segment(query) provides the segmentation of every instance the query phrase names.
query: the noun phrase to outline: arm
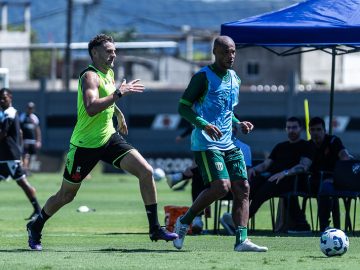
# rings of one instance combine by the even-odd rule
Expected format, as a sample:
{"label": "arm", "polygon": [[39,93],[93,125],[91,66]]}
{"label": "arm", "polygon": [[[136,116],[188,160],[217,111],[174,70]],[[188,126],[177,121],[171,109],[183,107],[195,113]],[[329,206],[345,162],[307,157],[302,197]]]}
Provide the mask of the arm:
{"label": "arm", "polygon": [[253,130],[254,126],[251,122],[247,121],[241,121],[233,114],[232,119],[233,125],[239,125],[242,131],[242,133],[247,134],[251,131]]}
{"label": "arm", "polygon": [[117,130],[121,132],[122,134],[126,135],[128,134],[128,130],[125,118],[123,114],[119,108],[118,108],[116,104],[115,103],[115,108],[114,112],[117,118],[118,125]]}
{"label": "arm", "polygon": [[98,88],[100,84],[99,76],[94,72],[88,71],[83,75],[82,80],[83,101],[84,103],[85,109],[89,116],[93,116],[102,111],[106,109],[110,106],[122,96],[132,93],[136,93],[143,92],[144,88],[144,85],[138,83],[140,80],[134,80],[127,84],[125,80],[124,80],[119,89],[120,95],[115,92],[111,95],[101,98],[99,98]]}
{"label": "arm", "polygon": [[35,145],[37,149],[41,148],[41,144],[42,140],[41,135],[41,130],[39,125],[37,125],[35,130],[36,140],[36,145]]}
{"label": "arm", "polygon": [[248,177],[250,181],[254,176],[255,176],[260,173],[262,173],[268,170],[272,164],[273,162],[273,160],[269,158],[267,158],[261,163],[251,168],[249,168],[248,173]]}
{"label": "arm", "polygon": [[351,156],[347,149],[341,149],[343,150],[339,151],[338,155],[340,160],[348,160],[353,159],[353,158],[352,154]]}
{"label": "arm", "polygon": [[276,181],[276,184],[284,178],[288,176],[301,174],[302,173],[308,172],[312,162],[312,160],[306,157],[301,157],[299,164],[296,165],[289,169],[275,174],[271,176],[271,177],[267,180],[271,182]]}

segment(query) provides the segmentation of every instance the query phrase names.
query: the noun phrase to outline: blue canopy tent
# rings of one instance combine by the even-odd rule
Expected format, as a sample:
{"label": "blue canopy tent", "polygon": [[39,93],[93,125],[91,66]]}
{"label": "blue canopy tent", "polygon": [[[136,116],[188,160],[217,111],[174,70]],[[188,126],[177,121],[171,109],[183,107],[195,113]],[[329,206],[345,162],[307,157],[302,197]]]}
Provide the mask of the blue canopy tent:
{"label": "blue canopy tent", "polygon": [[[331,124],[333,117],[335,62],[336,55],[340,55],[360,51],[360,0],[308,0],[277,11],[247,18],[238,21],[221,24],[221,34],[229,36],[234,40],[238,48],[242,48],[252,46],[260,46],[280,56],[284,56],[319,50],[323,51],[332,55],[331,83],[330,92],[330,109],[329,116]],[[329,133],[332,134],[332,126],[330,123],[329,128]],[[286,49],[276,48],[273,47],[286,47]]]}

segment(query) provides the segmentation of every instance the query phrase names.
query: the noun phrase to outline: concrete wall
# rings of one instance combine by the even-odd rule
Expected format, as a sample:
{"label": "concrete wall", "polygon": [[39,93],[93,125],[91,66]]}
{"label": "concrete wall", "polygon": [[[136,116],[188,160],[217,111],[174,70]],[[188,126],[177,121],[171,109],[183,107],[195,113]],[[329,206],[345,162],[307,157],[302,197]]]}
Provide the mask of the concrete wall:
{"label": "concrete wall", "polygon": [[[329,114],[329,96],[328,92],[314,93],[300,93],[292,96],[287,93],[259,93],[245,92],[240,94],[240,102],[235,111],[244,120],[250,120],[255,124],[255,130],[251,134],[241,136],[242,140],[251,145],[253,151],[256,157],[261,157],[270,151],[276,143],[286,139],[284,128],[286,118],[292,115],[303,117],[304,113],[303,104],[305,98],[309,100],[310,115],[323,117]],[[153,156],[189,157],[189,137],[182,143],[176,144],[174,138],[185,129],[186,123],[182,120],[175,129],[163,129],[157,130],[153,128],[155,117],[160,114],[171,115],[177,115],[177,105],[181,92],[148,91],[141,94],[124,97],[119,104],[120,108],[124,111],[130,130],[127,140],[140,150],[144,155]],[[72,129],[76,121],[76,93],[28,91],[14,91],[14,106],[20,110],[24,108],[27,102],[31,100],[37,104],[37,111],[41,121],[44,143],[44,150],[67,151]],[[357,109],[360,102],[360,93],[354,92],[336,92],[335,99],[334,116],[349,116],[349,122],[343,133],[338,134],[352,153],[360,156],[360,145],[358,141],[360,134],[360,113]]]}

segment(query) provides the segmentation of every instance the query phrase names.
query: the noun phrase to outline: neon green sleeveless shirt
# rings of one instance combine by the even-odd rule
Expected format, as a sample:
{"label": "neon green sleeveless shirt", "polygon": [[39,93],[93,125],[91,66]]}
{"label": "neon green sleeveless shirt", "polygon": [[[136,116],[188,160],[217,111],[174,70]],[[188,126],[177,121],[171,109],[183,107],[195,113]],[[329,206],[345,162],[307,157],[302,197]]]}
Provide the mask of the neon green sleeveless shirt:
{"label": "neon green sleeveless shirt", "polygon": [[82,81],[82,77],[86,71],[91,71],[96,72],[100,80],[100,84],[98,89],[100,98],[110,95],[115,91],[114,73],[111,69],[105,74],[100,71],[90,64],[89,67],[82,72],[79,77],[78,87],[77,108],[77,122],[71,137],[70,143],[78,147],[93,148],[101,147],[108,141],[112,134],[116,132],[112,120],[114,112],[114,104],[101,112],[91,117],[86,112],[83,100]]}

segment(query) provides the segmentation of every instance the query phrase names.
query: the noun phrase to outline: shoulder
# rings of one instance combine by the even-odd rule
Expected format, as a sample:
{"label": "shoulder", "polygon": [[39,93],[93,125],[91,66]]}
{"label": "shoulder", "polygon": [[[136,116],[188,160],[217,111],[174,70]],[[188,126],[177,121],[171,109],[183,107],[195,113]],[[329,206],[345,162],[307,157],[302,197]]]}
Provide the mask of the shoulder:
{"label": "shoulder", "polygon": [[7,119],[5,118],[15,119],[17,112],[17,111],[14,107],[11,107],[7,108],[4,112],[4,118]]}
{"label": "shoulder", "polygon": [[39,122],[39,118],[37,116],[37,114],[36,116],[33,112],[30,116],[30,117],[37,125]]}

